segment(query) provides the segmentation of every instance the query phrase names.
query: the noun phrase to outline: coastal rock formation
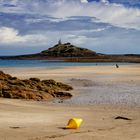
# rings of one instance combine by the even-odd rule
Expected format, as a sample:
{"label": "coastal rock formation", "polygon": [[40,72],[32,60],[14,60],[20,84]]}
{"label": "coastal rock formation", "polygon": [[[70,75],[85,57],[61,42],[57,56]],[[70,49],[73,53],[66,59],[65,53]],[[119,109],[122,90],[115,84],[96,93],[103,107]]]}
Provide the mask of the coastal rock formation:
{"label": "coastal rock formation", "polygon": [[41,54],[53,57],[89,57],[97,55],[96,52],[90,50],[85,48],[81,48],[71,44],[72,43],[66,43],[62,44],[59,40],[58,45],[57,43],[54,47],[47,49],[49,50],[42,51]]}
{"label": "coastal rock formation", "polygon": [[57,82],[53,80],[41,80],[37,78],[33,78],[22,80],[21,80],[16,77],[12,77],[11,75],[7,74],[3,73],[5,72],[0,71],[0,97],[6,98],[21,99],[31,99],[39,101],[40,100],[46,100],[56,98],[68,98],[72,97],[72,95],[65,91],[69,91],[73,89],[71,86],[64,84],[60,82]]}
{"label": "coastal rock formation", "polygon": [[84,48],[78,47],[70,43],[62,43],[60,40],[57,44],[50,48],[41,52],[34,54],[21,55],[13,56],[0,56],[0,61],[2,58],[2,60],[6,59],[6,60],[10,59],[8,60],[47,60],[71,62],[127,62],[136,63],[140,63],[140,54],[125,54],[115,55],[107,54],[97,53],[94,51]]}

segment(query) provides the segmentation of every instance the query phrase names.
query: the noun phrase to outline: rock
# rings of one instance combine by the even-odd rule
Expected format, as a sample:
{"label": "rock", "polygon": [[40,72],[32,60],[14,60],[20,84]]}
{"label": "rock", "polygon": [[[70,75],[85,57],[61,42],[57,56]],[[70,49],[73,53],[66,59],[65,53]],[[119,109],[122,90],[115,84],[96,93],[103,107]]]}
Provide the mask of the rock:
{"label": "rock", "polygon": [[56,92],[53,94],[57,97],[62,97],[63,98],[68,97],[72,97],[72,95],[70,93],[66,92]]}
{"label": "rock", "polygon": [[46,85],[56,85],[57,83],[57,82],[51,79],[47,80],[42,80],[42,82]]}
{"label": "rock", "polygon": [[118,117],[115,117],[115,119],[119,119],[126,120],[132,120],[129,118],[120,116],[116,116]]}
{"label": "rock", "polygon": [[42,100],[47,100],[53,98],[62,98],[60,97],[66,98],[64,97],[69,98],[73,96],[69,93],[65,92],[62,91],[67,91],[72,90],[72,87],[68,85],[58,82],[57,82],[53,80],[45,80],[41,81],[41,80],[37,78],[33,78],[22,80],[19,79],[15,77],[13,77],[0,71],[0,97],[6,98],[21,99],[25,99],[30,100],[30,99],[39,101]]}
{"label": "rock", "polygon": [[51,48],[50,48],[47,50],[42,51],[41,54],[48,56],[55,57],[87,57],[96,56],[97,54],[97,53],[91,50],[85,48],[81,48],[71,44],[72,43],[67,42],[69,43],[63,43],[65,44],[59,43],[57,44]]}
{"label": "rock", "polygon": [[5,72],[0,71],[0,79],[4,79],[11,78],[11,76],[7,74],[3,73]]}
{"label": "rock", "polygon": [[71,86],[64,84],[60,82],[57,82],[57,86],[63,89],[63,90],[70,91],[68,90],[73,90],[73,88]]}
{"label": "rock", "polygon": [[37,82],[40,82],[40,79],[38,78],[30,78],[29,80]]}

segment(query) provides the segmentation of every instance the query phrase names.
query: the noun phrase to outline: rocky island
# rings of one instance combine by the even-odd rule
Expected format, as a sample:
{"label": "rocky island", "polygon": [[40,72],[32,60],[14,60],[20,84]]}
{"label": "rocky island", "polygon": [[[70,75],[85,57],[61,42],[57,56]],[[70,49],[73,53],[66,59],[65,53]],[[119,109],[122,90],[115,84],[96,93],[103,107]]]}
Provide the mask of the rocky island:
{"label": "rocky island", "polygon": [[0,59],[7,59],[24,60],[59,60],[67,62],[131,62],[140,63],[140,54],[127,54],[119,55],[105,54],[97,53],[94,51],[90,50],[86,48],[84,48],[78,47],[68,42],[66,43],[62,43],[60,40],[57,44],[50,48],[46,50],[41,51],[40,53],[24,55],[12,56],[1,56]]}
{"label": "rocky island", "polygon": [[22,80],[21,80],[16,77],[12,77],[11,75],[7,74],[3,73],[5,72],[0,71],[0,97],[4,98],[21,99],[25,99],[29,100],[30,99],[39,101],[42,100],[46,100],[50,99],[57,98],[63,99],[72,97],[72,94],[65,91],[69,91],[73,89],[71,86],[64,84],[60,82],[57,82],[53,80],[41,80],[37,78],[33,78]]}
{"label": "rocky island", "polygon": [[97,55],[96,52],[90,50],[85,48],[81,48],[71,44],[72,43],[67,42],[69,43],[66,43],[62,44],[60,40],[58,43],[58,45],[57,43],[54,47],[50,48],[47,50],[42,51],[41,54],[44,55],[52,57],[86,57],[93,56]]}

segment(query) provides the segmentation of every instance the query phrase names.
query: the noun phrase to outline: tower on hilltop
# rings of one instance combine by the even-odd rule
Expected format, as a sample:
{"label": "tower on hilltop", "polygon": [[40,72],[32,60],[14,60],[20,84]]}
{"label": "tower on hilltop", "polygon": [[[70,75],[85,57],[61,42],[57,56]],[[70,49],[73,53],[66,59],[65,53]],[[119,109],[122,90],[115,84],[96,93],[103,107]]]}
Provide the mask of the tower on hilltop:
{"label": "tower on hilltop", "polygon": [[61,38],[58,42],[58,45],[61,45],[62,43]]}

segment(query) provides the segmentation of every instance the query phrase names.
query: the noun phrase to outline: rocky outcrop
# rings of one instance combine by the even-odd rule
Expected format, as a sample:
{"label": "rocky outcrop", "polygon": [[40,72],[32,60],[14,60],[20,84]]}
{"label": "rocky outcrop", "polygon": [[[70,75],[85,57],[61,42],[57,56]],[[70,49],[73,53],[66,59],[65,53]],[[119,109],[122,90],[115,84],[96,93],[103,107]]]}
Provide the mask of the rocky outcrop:
{"label": "rocky outcrop", "polygon": [[55,57],[89,57],[97,55],[96,52],[90,50],[85,48],[81,48],[71,44],[72,43],[65,43],[63,44],[59,42],[59,43],[54,46],[55,47],[50,48],[47,50],[41,52],[41,54],[48,56]]}
{"label": "rocky outcrop", "polygon": [[10,60],[50,60],[57,61],[74,62],[127,62],[136,63],[140,63],[140,55],[138,54],[130,54],[116,55],[106,54],[96,53],[96,52],[85,48],[81,48],[71,44],[72,43],[61,43],[61,41],[59,41],[58,44],[57,44],[50,48],[39,53],[33,54],[24,55],[12,56],[0,56],[0,59],[5,60],[3,59]]}
{"label": "rocky outcrop", "polygon": [[33,78],[22,80],[19,79],[8,74],[3,73],[5,72],[0,71],[0,97],[6,98],[21,99],[31,99],[39,101],[40,100],[46,100],[56,98],[68,98],[72,97],[72,95],[65,91],[69,91],[73,89],[71,86],[64,84],[60,82],[57,82],[53,80],[41,80],[37,78]]}

